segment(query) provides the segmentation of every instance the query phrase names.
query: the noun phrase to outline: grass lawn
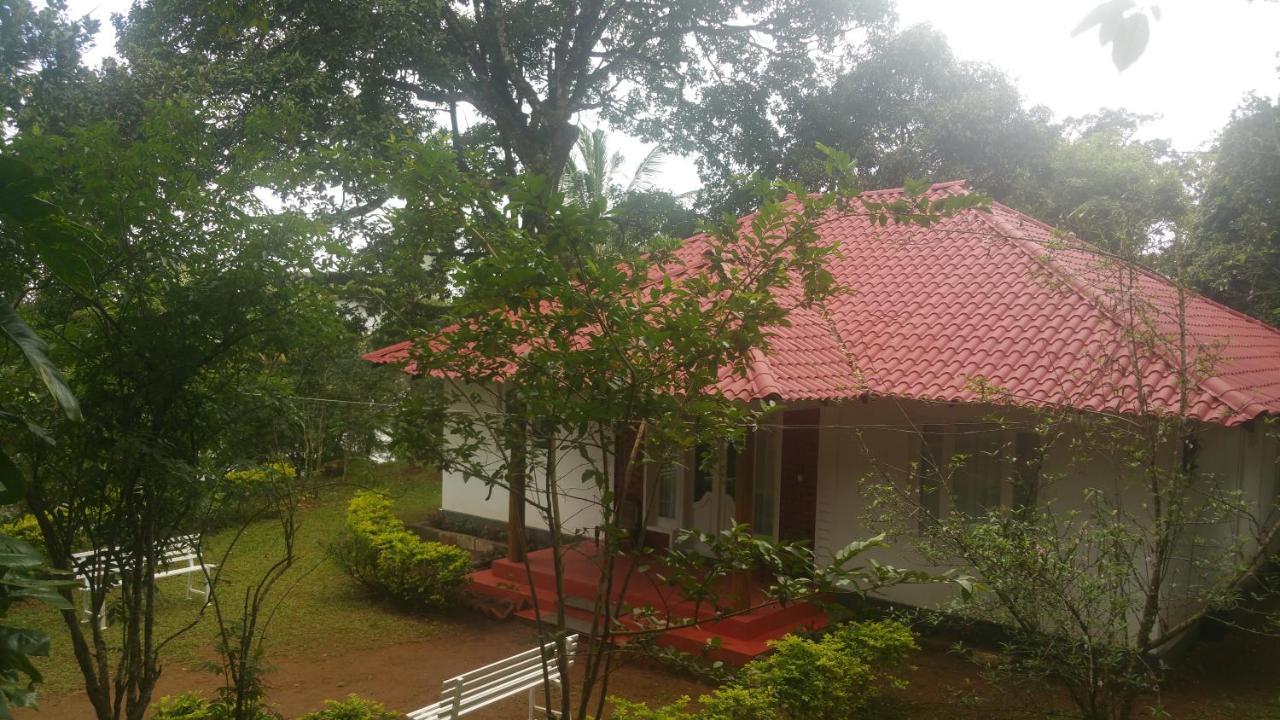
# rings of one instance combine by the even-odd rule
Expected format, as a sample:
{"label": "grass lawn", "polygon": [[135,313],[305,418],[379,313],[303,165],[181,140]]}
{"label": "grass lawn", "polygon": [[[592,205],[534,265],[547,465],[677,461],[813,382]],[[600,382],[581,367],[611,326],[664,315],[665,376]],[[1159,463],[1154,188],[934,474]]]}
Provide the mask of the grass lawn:
{"label": "grass lawn", "polygon": [[[324,548],[342,529],[347,500],[357,487],[381,488],[394,498],[397,512],[410,521],[422,518],[440,506],[440,481],[435,471],[413,471],[399,464],[356,466],[349,475],[350,486],[330,490],[300,511],[295,565],[277,586],[275,598],[278,602],[268,635],[268,661],[328,655],[430,638],[436,627],[432,620],[424,616],[401,612],[372,598],[327,556]],[[222,575],[220,591],[226,612],[237,612],[243,591],[279,558],[282,541],[278,522],[269,519],[250,526],[233,549]],[[52,695],[80,690],[84,685],[62,619],[48,607],[32,605],[13,609],[8,621],[14,625],[48,630],[52,640],[50,656],[37,662],[45,677],[40,693]],[[192,628],[164,646],[162,662],[197,668],[212,661],[217,629],[210,612]],[[201,603],[200,595],[186,600],[184,576],[159,580],[158,627],[162,638],[196,619]],[[216,563],[235,531],[224,531],[205,539],[206,560]]]}

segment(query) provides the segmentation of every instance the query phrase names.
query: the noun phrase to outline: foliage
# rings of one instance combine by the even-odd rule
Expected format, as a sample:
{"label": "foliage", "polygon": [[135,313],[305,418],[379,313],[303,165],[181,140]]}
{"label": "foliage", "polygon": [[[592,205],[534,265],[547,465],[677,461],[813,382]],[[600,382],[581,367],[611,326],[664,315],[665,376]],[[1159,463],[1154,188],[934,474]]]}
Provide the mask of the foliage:
{"label": "foliage", "polygon": [[995,199],[1020,206],[1043,192],[1058,136],[1046,108],[1027,108],[1013,81],[994,67],[959,60],[941,34],[925,25],[872,38],[867,48],[823,85],[778,114],[778,123],[760,127],[725,126],[700,146],[700,170],[706,184],[699,204],[737,211],[752,210],[750,190],[739,177],[750,174],[781,177],[817,187],[826,181],[825,156],[816,147],[819,142],[848,154],[864,187],[901,187],[908,178],[966,179]]}
{"label": "foliage", "polygon": [[[42,602],[57,608],[67,609],[71,606],[58,592],[69,584],[57,575],[51,578],[45,566],[46,560],[43,554],[33,546],[9,536],[0,534],[0,618],[6,618],[15,602],[30,600]],[[48,655],[50,638],[42,631],[17,627],[4,623],[0,625],[0,717],[9,718],[12,707],[36,707],[36,685],[43,677],[32,662],[32,657]]]}
{"label": "foliage", "polygon": [[379,703],[361,698],[355,695],[351,695],[344,701],[326,700],[324,709],[303,716],[298,720],[398,720],[402,715],[387,710]]}
{"label": "foliage", "polygon": [[219,703],[210,701],[197,693],[185,693],[174,696],[164,696],[156,703],[151,716],[153,720],[227,720],[226,709]]}
{"label": "foliage", "polygon": [[583,206],[595,206],[609,222],[610,229],[606,237],[596,245],[595,252],[602,256],[623,256],[648,249],[663,235],[681,238],[693,234],[695,214],[671,194],[651,187],[651,178],[661,167],[665,154],[660,145],[655,145],[637,166],[626,186],[620,185],[618,175],[625,158],[618,152],[610,153],[607,136],[603,129],[584,129],[578,140],[577,159],[571,159],[560,186],[568,202]]}
{"label": "foliage", "polygon": [[441,392],[439,383],[429,378],[415,378],[409,384],[408,390],[401,394],[391,417],[391,424],[388,431],[392,438],[389,449],[397,459],[418,463],[441,456],[440,446],[443,441],[443,422],[435,396]]}
{"label": "foliage", "polygon": [[[489,123],[509,173],[517,170],[540,176],[555,188],[578,137],[573,121],[583,110],[600,109],[609,121],[654,135],[694,132],[703,125],[767,115],[776,96],[801,93],[835,58],[834,44],[857,28],[877,27],[889,14],[884,0],[845,0],[817,4],[803,0],[763,0],[747,5],[716,0],[682,0],[669,6],[554,3],[534,6],[510,1],[469,6],[404,3],[388,7],[378,3],[268,2],[232,11],[215,2],[192,3],[152,0],[132,12],[122,34],[122,48],[131,63],[185,74],[205,82],[211,96],[245,114],[289,115],[304,138],[338,136],[355,146],[428,124],[428,113],[470,105]],[[201,59],[175,50],[178,45],[203,48]],[[349,169],[357,153],[333,161],[334,168]],[[269,86],[278,89],[267,97],[252,89]],[[334,32],[342,32],[342,44],[325,41]],[[315,181],[324,186],[329,173],[320,172]],[[375,148],[373,158],[385,156],[385,148]],[[348,189],[363,195],[358,183]]]}
{"label": "foliage", "polygon": [[1280,101],[1253,96],[1237,109],[1215,144],[1199,188],[1197,215],[1187,253],[1195,285],[1209,296],[1274,325],[1280,325],[1280,210],[1274,200],[1275,188],[1280,186]]}
{"label": "foliage", "polygon": [[656,709],[614,698],[616,719],[621,720],[832,720],[844,718],[874,717],[882,685],[901,686],[902,682],[889,673],[902,666],[908,653],[916,647],[911,631],[900,623],[882,622],[843,625],[815,640],[792,635],[772,643],[773,652],[748,664],[734,681],[699,699],[700,711],[684,712],[687,699]]}
{"label": "foliage", "polygon": [[209,499],[209,507],[204,524],[210,528],[224,527],[233,523],[251,520],[263,519],[264,509],[273,507],[281,492],[286,490],[286,486],[296,486],[297,472],[294,466],[286,460],[276,459],[227,471]]}
{"label": "foliage", "polygon": [[397,600],[417,607],[442,608],[450,604],[470,569],[470,555],[463,549],[441,543],[424,541],[408,530],[392,512],[390,501],[380,493],[361,490],[349,503],[345,537],[335,545],[334,554],[350,575],[368,587],[375,588]]}
{"label": "foliage", "polygon": [[[185,693],[174,696],[163,696],[156,704],[151,715],[151,720],[235,720],[232,708],[222,699],[210,700],[196,693]],[[246,720],[279,720],[280,715],[264,710],[258,710]]]}
{"label": "foliage", "polygon": [[[186,693],[174,696],[166,696],[158,701],[151,716],[152,720],[234,720],[231,708],[222,700],[209,700],[196,693]],[[300,716],[297,720],[398,720],[402,715],[387,710],[379,703],[364,699],[354,694],[343,700],[326,700],[324,709]],[[250,720],[278,720],[280,715],[260,709]]]}
{"label": "foliage", "polygon": [[41,547],[43,543],[43,537],[38,522],[34,516],[28,513],[23,513],[0,526],[0,534],[11,537],[37,548]]}
{"label": "foliage", "polygon": [[[73,82],[32,100],[16,135],[6,139],[5,156],[37,169],[5,189],[35,189],[42,203],[75,210],[65,223],[42,218],[36,231],[9,232],[11,212],[3,220],[5,249],[14,248],[21,277],[4,291],[38,334],[55,340],[47,355],[65,372],[67,386],[90,412],[83,423],[71,423],[38,399],[32,380],[13,374],[9,356],[4,363],[3,403],[59,439],[52,447],[38,437],[20,438],[5,448],[31,476],[23,499],[40,524],[53,565],[69,569],[72,552],[87,545],[107,551],[120,567],[148,568],[168,538],[199,531],[198,522],[220,469],[263,453],[236,437],[237,422],[280,387],[267,381],[271,359],[290,346],[289,332],[305,318],[335,313],[331,300],[310,279],[319,262],[323,228],[294,215],[269,213],[256,195],[256,180],[226,170],[222,151],[208,140],[216,123],[211,107],[187,97],[139,97],[139,80],[123,71],[76,74]],[[108,643],[97,622],[82,624],[78,613],[65,611],[62,618],[98,718],[141,720],[160,672],[159,649],[170,639],[154,633],[155,596],[144,572],[119,576],[120,619],[111,630],[121,641]],[[116,578],[93,577],[88,598],[95,618],[101,614]]]}
{"label": "foliage", "polygon": [[700,197],[700,207],[749,211],[752,195],[740,176],[755,173],[786,178],[817,187],[825,181],[825,156],[816,148],[819,142],[848,154],[861,181],[868,187],[900,187],[908,178],[965,179],[978,191],[1111,250],[1121,241],[1144,248],[1182,226],[1187,210],[1187,169],[1165,142],[1136,140],[1136,132],[1147,119],[1116,110],[1057,122],[1046,107],[1028,106],[1011,78],[999,69],[958,59],[942,35],[925,25],[873,38],[853,63],[763,127],[725,126],[700,146],[700,168],[707,183]]}
{"label": "foliage", "polygon": [[1139,141],[1134,138],[1148,118],[1121,111],[1107,111],[1066,122],[1064,139],[1052,157],[1047,188],[1042,202],[1030,204],[1039,219],[1125,258],[1147,258],[1168,247],[1176,233],[1185,231],[1190,202],[1186,188],[1188,180],[1187,169],[1165,141]]}
{"label": "foliage", "polygon": [[23,109],[42,88],[61,84],[67,76],[76,74],[79,70],[81,44],[97,29],[97,22],[88,17],[78,20],[68,20],[65,16],[65,0],[42,3],[40,8],[29,0],[9,0],[0,9],[0,82],[0,126],[6,126],[20,118]]}
{"label": "foliage", "polygon": [[[30,167],[11,157],[0,155],[0,247],[39,240],[43,260],[51,265],[53,275],[68,285],[82,278],[76,263],[83,247],[78,230],[54,205],[37,196],[43,186]],[[36,600],[63,610],[71,607],[64,594],[71,583],[61,574],[50,574],[43,551],[27,541],[32,535],[31,516],[26,513],[0,531],[0,621],[6,617],[15,601]],[[11,626],[7,622],[0,624],[0,718],[10,718],[11,708],[36,706],[36,684],[43,678],[30,659],[49,653],[49,636],[42,631]],[[15,346],[22,357],[25,375],[36,377],[60,414],[71,421],[83,420],[79,402],[56,364],[48,357],[48,344],[27,325],[5,297],[0,297],[0,333],[5,341],[2,347]],[[23,498],[30,486],[24,473],[9,454],[9,450],[0,443],[0,503],[11,504]],[[0,396],[0,423],[19,427],[16,437],[48,445],[55,443],[51,435]],[[21,13],[30,9],[22,3],[3,11]]]}

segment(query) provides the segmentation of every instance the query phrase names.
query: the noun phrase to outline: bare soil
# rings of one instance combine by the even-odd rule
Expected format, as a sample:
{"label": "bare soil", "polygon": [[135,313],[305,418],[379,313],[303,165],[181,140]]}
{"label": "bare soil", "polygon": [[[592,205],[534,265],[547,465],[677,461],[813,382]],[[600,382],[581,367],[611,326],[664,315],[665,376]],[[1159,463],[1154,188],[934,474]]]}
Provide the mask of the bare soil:
{"label": "bare soil", "polygon": [[[403,713],[437,700],[442,680],[521,651],[537,643],[534,629],[518,622],[499,623],[476,615],[462,615],[443,622],[431,640],[278,661],[268,679],[270,704],[287,719],[321,708],[323,701],[358,694]],[[1182,657],[1161,698],[1146,698],[1135,717],[1152,717],[1147,708],[1158,704],[1172,717],[1194,720],[1280,718],[1280,710],[1258,710],[1280,699],[1280,641],[1233,630],[1206,635]],[[1070,716],[1070,705],[1064,693],[1053,687],[1031,684],[989,683],[975,659],[952,654],[944,642],[924,641],[925,647],[912,658],[913,667],[901,675],[911,684],[895,694],[909,718],[965,718],[1003,720]],[[622,668],[612,679],[610,694],[656,704],[670,703],[684,694],[695,698],[710,688],[671,670],[633,665]],[[157,696],[193,691],[211,694],[218,686],[218,677],[199,668],[168,666],[160,682]],[[83,694],[44,696],[40,712],[18,712],[19,717],[46,720],[79,720],[93,715]],[[525,717],[527,699],[518,696],[468,716],[480,720]]]}
{"label": "bare soil", "polygon": [[[382,703],[389,709],[406,712],[439,700],[442,680],[531,648],[537,643],[534,628],[515,622],[498,623],[480,616],[463,616],[442,624],[440,629],[429,641],[398,644],[375,649],[320,655],[302,660],[292,659],[277,661],[268,678],[270,704],[287,719],[322,708],[324,699],[341,699],[353,693]],[[660,703],[673,701],[682,695],[697,696],[708,688],[659,669],[630,666],[623,668],[611,678],[610,694]],[[211,694],[219,687],[219,679],[208,671],[171,665],[165,668],[157,690],[157,697],[193,691]],[[94,717],[85,695],[79,693],[42,697],[39,712],[18,712],[18,717],[45,720],[80,720]],[[520,696],[494,705],[468,716],[477,720],[495,720],[526,716],[527,696]]]}

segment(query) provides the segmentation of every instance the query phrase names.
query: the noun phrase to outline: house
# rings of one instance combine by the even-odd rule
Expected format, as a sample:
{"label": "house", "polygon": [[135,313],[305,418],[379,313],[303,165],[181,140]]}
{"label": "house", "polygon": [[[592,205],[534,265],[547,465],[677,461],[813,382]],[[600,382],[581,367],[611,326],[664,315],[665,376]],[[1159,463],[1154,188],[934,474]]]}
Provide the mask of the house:
{"label": "house", "polygon": [[[681,527],[714,532],[736,519],[750,521],[755,532],[783,539],[811,541],[820,560],[876,531],[865,520],[869,507],[862,481],[877,476],[901,487],[933,515],[1029,502],[1044,503],[1063,513],[1082,507],[1089,488],[1141,497],[1141,488],[1125,487],[1123,462],[1106,447],[1091,447],[1085,434],[1048,446],[1036,432],[1036,418],[1047,411],[1083,419],[1101,414],[1135,419],[1181,413],[1195,427],[1194,465],[1237,493],[1260,523],[1274,524],[1280,492],[1280,441],[1266,428],[1280,409],[1280,331],[1205,298],[1181,294],[1167,278],[1119,260],[1012,209],[996,203],[990,210],[967,210],[929,227],[875,224],[863,214],[834,212],[819,232],[840,247],[829,268],[847,290],[821,308],[795,308],[789,327],[777,328],[769,352],[755,352],[751,372],[725,388],[743,402],[771,400],[782,406],[756,434],[750,457],[722,448],[703,449],[723,456],[713,471],[695,457],[646,471],[642,518],[648,543],[666,544]],[[446,472],[443,499],[445,511],[505,523],[509,504],[503,492]],[[947,599],[951,590],[934,584],[891,588],[889,600],[931,607]],[[589,502],[569,497],[571,528],[589,531],[599,520]],[[879,559],[902,567],[922,563],[905,544],[883,551]],[[375,363],[405,362],[409,345],[404,342],[365,356]],[[970,191],[962,181],[932,185],[933,198]],[[750,463],[750,502],[738,497],[742,463]],[[969,460],[942,481],[938,469],[958,456]],[[697,263],[696,237],[682,251],[687,262]],[[903,191],[885,190],[863,195],[883,202]],[[1231,521],[1204,532],[1235,533]]]}

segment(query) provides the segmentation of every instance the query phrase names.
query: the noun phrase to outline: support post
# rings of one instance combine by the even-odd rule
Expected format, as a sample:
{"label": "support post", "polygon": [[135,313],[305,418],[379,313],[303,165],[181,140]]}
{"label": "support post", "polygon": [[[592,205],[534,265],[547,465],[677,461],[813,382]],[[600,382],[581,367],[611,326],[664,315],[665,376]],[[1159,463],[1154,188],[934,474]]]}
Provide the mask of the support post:
{"label": "support post", "polygon": [[[756,439],[754,430],[749,430],[745,440],[745,446],[739,455],[736,465],[735,494],[735,523],[740,524],[752,525],[754,517],[754,491],[755,447]],[[753,573],[750,569],[735,573],[732,586],[733,601],[736,609],[744,609],[750,606],[753,583]]]}

